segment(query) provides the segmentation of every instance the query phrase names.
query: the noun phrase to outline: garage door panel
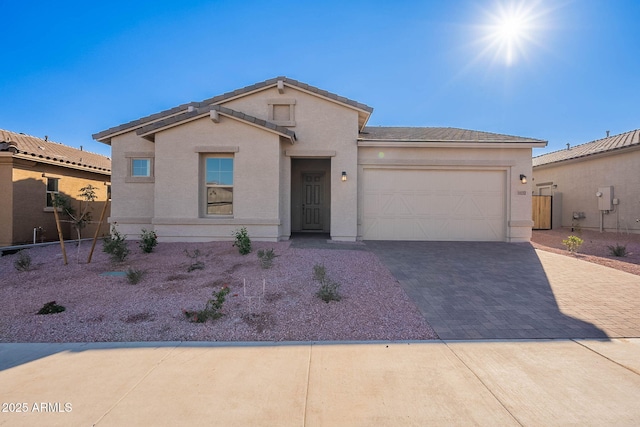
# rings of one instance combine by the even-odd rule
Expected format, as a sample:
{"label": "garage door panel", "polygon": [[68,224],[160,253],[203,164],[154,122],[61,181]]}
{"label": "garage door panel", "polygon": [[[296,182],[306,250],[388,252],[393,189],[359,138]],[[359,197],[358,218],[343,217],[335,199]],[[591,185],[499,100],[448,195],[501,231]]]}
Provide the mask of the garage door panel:
{"label": "garage door panel", "polygon": [[395,169],[365,169],[363,177],[363,214],[362,231],[364,239],[395,240],[458,240],[499,241],[503,240],[506,227],[505,200],[506,171]]}

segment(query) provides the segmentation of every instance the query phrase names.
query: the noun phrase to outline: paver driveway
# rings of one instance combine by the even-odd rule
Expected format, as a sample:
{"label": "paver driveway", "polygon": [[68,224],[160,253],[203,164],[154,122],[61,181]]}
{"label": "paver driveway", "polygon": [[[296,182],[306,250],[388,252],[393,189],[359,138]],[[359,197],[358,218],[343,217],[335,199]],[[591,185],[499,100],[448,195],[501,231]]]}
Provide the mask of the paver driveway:
{"label": "paver driveway", "polygon": [[484,242],[411,242],[367,241],[366,246],[384,262],[414,301],[441,339],[512,339],[640,337],[640,277],[566,256],[536,250],[528,243],[519,244]]}

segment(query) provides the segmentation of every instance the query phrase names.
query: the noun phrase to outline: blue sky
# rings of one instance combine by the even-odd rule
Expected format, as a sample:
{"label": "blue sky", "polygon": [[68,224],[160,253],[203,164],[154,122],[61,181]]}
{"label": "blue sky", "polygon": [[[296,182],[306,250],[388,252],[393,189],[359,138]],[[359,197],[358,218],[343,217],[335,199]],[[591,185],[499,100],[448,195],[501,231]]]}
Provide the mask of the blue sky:
{"label": "blue sky", "polygon": [[[636,0],[420,1],[187,1],[113,1],[107,2],[67,1],[53,2],[0,0],[3,27],[0,42],[3,64],[0,68],[0,128],[32,135],[107,155],[111,148],[92,140],[91,134],[190,101],[197,101],[280,75],[284,75],[358,101],[375,108],[368,125],[457,127],[549,140],[548,148],[533,150],[535,155],[602,138],[608,129],[612,135],[640,128],[640,2]],[[516,15],[518,23],[509,61],[504,39],[494,37],[505,16]]]}

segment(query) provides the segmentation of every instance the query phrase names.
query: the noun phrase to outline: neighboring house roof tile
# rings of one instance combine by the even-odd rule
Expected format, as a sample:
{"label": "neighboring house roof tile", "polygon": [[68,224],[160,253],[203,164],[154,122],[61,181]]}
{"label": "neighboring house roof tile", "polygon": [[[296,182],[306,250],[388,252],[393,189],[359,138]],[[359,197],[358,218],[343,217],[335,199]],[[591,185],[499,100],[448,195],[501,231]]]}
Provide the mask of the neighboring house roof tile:
{"label": "neighboring house roof tile", "polygon": [[138,128],[148,123],[165,119],[174,115],[181,115],[188,110],[189,107],[200,108],[221,103],[236,97],[267,88],[276,85],[280,80],[289,85],[305,90],[363,111],[370,114],[373,110],[373,108],[358,102],[284,76],[280,76],[220,95],[198,102],[192,102],[185,104],[151,115],[102,131],[92,135],[94,139],[101,141],[108,142],[111,136]]}
{"label": "neighboring house roof tile", "polygon": [[20,158],[44,162],[70,168],[87,170],[91,170],[99,173],[111,175],[111,161],[108,157],[85,151],[47,140],[23,134],[0,129],[0,150],[5,151],[13,151],[15,156]]}
{"label": "neighboring house roof tile", "polygon": [[640,130],[634,130],[628,132],[604,138],[565,149],[541,155],[533,158],[533,167],[566,161],[574,159],[606,153],[621,149],[635,146],[640,147]]}
{"label": "neighboring house roof tile", "polygon": [[501,134],[447,127],[373,127],[365,127],[359,136],[358,140],[369,141],[396,141],[419,142],[470,142],[513,143],[547,143],[543,140]]}
{"label": "neighboring house roof tile", "polygon": [[164,129],[199,118],[201,118],[210,113],[212,110],[253,124],[257,126],[265,128],[280,134],[285,137],[289,138],[293,143],[296,139],[295,132],[287,128],[246,114],[238,111],[217,105],[207,105],[202,107],[193,109],[150,124],[139,128],[136,132],[138,135],[152,139],[155,132]]}

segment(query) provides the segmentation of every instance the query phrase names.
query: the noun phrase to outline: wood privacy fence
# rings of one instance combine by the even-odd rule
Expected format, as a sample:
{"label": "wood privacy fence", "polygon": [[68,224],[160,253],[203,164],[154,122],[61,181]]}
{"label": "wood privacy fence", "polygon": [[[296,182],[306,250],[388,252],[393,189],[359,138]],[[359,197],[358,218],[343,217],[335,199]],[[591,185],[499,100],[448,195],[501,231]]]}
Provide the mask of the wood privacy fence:
{"label": "wood privacy fence", "polygon": [[551,219],[552,215],[552,196],[544,196],[534,195],[532,198],[532,213],[534,225],[533,224],[533,229],[537,229],[548,230],[552,228],[552,223]]}

